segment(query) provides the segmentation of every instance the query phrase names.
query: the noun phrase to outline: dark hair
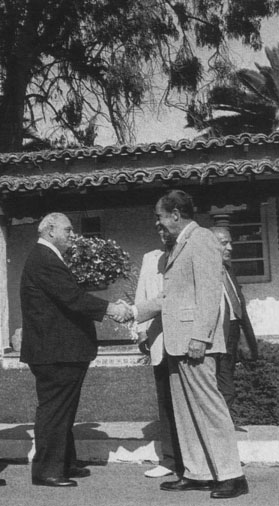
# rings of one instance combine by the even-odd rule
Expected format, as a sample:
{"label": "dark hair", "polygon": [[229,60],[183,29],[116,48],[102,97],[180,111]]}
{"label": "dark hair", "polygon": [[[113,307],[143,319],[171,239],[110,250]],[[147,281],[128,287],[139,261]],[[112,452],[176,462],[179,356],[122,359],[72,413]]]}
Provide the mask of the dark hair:
{"label": "dark hair", "polygon": [[181,190],[169,190],[164,196],[160,198],[158,203],[160,203],[164,209],[166,211],[170,213],[175,209],[179,211],[182,218],[187,219],[193,219],[194,213],[192,197],[188,194]]}

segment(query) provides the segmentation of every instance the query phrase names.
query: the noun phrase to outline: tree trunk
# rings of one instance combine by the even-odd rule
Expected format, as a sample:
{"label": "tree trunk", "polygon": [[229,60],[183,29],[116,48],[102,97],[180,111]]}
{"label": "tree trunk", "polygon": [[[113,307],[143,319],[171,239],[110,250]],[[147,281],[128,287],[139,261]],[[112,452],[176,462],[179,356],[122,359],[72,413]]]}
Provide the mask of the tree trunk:
{"label": "tree trunk", "polygon": [[24,61],[19,62],[14,57],[7,68],[3,94],[0,105],[0,152],[14,152],[22,150],[23,130],[24,107],[26,90],[28,82],[28,72],[27,65],[24,67]]}

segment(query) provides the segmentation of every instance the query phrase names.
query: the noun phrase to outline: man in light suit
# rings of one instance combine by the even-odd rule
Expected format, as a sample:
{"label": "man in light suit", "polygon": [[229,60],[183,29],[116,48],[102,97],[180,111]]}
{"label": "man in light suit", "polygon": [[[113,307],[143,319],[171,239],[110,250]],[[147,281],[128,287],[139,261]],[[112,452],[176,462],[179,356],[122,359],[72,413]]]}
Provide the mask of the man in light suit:
{"label": "man in light suit", "polygon": [[100,321],[107,315],[123,318],[128,316],[128,310],[122,304],[114,304],[91,295],[78,286],[75,279],[63,260],[62,254],[70,247],[73,234],[72,225],[68,218],[60,213],[53,213],[46,216],[39,225],[39,239],[26,261],[22,274],[20,291],[22,314],[22,336],[21,361],[27,363],[35,377],[38,402],[34,429],[36,451],[32,464],[32,484],[53,487],[73,487],[77,485],[76,481],[69,478],[82,478],[90,475],[89,469],[77,467],[75,446],[72,430],[78,406],[82,384],[90,362],[95,358],[97,350],[95,326],[92,319]]}
{"label": "man in light suit", "polygon": [[[177,435],[174,417],[170,390],[168,364],[164,349],[161,314],[158,314],[155,318],[146,322],[139,324],[137,327],[139,347],[142,352],[150,356],[153,367],[157,394],[161,434],[161,445],[163,458],[159,465],[152,469],[145,471],[145,476],[152,478],[158,478],[174,473],[181,474],[183,467]],[[163,274],[168,253],[168,248],[165,244],[165,251],[158,249],[149,252],[144,255],[138,281],[135,297],[135,304],[139,304],[149,299],[157,296],[163,289]]]}
{"label": "man in light suit", "polygon": [[216,239],[210,231],[200,227],[193,219],[193,209],[191,198],[184,191],[172,190],[160,199],[156,206],[156,226],[163,231],[165,240],[174,244],[166,265],[161,295],[145,303],[141,303],[134,308],[137,321],[143,322],[161,312],[162,316],[164,344],[168,359],[172,399],[179,441],[184,467],[184,476],[178,481],[161,483],[161,489],[170,491],[211,490],[211,498],[232,498],[248,492],[248,485],[241,468],[234,428],[226,403],[217,386],[216,373],[216,354],[226,352],[222,322],[220,318],[220,305],[222,293],[222,261],[220,249]]}
{"label": "man in light suit", "polygon": [[258,356],[257,343],[253,329],[247,312],[245,300],[239,284],[233,272],[231,265],[232,241],[231,235],[228,229],[216,226],[211,228],[221,247],[224,270],[224,278],[226,275],[226,285],[228,289],[224,287],[224,291],[221,303],[221,314],[224,324],[224,330],[226,346],[226,353],[220,353],[217,359],[217,379],[218,387],[223,395],[231,413],[233,415],[232,407],[235,397],[234,375],[237,359],[250,360],[257,360]]}

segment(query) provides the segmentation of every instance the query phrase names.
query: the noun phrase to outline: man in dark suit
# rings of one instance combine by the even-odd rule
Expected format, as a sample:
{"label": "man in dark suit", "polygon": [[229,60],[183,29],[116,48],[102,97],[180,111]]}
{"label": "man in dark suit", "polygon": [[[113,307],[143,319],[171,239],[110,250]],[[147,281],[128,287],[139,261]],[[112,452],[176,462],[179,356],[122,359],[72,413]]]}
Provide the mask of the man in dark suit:
{"label": "man in dark suit", "polygon": [[211,229],[221,246],[224,270],[224,294],[221,303],[221,310],[223,319],[225,340],[226,344],[226,353],[220,353],[217,360],[216,369],[218,387],[224,397],[232,416],[233,414],[232,407],[235,397],[234,373],[237,360],[240,359],[257,360],[258,355],[256,338],[247,312],[245,300],[239,284],[233,272],[231,265],[232,241],[231,235],[228,229],[216,226]]}
{"label": "man in dark suit", "polygon": [[67,217],[60,213],[53,213],[46,216],[41,222],[38,229],[39,239],[26,261],[22,274],[20,291],[22,314],[22,336],[21,361],[27,363],[35,377],[38,400],[34,430],[36,451],[32,464],[32,484],[59,487],[76,487],[77,482],[69,478],[90,476],[89,469],[77,467],[74,440],[72,430],[78,406],[81,388],[90,361],[94,359],[97,351],[95,326],[93,320],[101,321],[107,315],[120,318],[126,315],[128,310],[122,304],[110,303],[87,293],[77,285],[76,281],[63,260],[63,254],[71,245],[73,231],[71,223]]}

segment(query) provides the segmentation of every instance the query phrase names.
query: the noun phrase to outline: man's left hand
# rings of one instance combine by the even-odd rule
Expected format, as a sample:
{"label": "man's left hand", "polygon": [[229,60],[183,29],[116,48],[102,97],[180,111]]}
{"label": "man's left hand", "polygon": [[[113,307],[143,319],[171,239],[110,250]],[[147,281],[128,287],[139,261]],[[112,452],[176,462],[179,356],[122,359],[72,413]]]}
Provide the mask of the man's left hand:
{"label": "man's left hand", "polygon": [[194,340],[196,339],[191,339],[189,345],[188,352],[188,356],[194,359],[199,360],[203,358],[205,354],[206,348],[206,343],[202,341]]}

